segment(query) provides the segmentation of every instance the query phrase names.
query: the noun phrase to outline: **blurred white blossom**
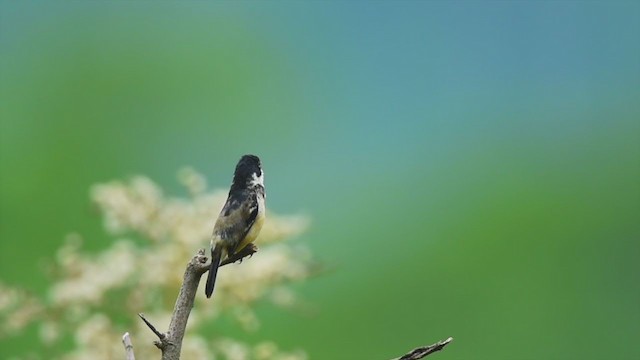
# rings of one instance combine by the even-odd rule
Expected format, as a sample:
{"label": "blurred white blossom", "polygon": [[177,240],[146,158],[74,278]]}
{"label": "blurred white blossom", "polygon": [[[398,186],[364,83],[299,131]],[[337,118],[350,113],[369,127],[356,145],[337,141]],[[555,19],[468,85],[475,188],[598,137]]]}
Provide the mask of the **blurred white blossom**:
{"label": "blurred white blossom", "polygon": [[[95,185],[91,190],[91,198],[102,213],[105,230],[115,238],[109,247],[98,253],[89,253],[82,250],[82,237],[78,234],[70,234],[55,255],[52,284],[45,299],[39,299],[19,289],[0,284],[0,337],[17,333],[31,323],[37,323],[40,342],[51,347],[65,339],[72,339],[75,346],[70,352],[54,355],[47,353],[45,358],[74,359],[106,359],[123,358],[124,349],[120,341],[123,332],[130,331],[136,355],[140,359],[158,357],[160,352],[152,345],[155,336],[136,316],[141,311],[160,329],[167,328],[187,263],[199,248],[206,248],[216,218],[226,199],[227,192],[222,190],[207,192],[205,179],[190,167],[179,171],[178,178],[189,194],[188,198],[171,197],[164,194],[160,187],[147,177],[137,176],[126,182],[118,181]],[[253,346],[230,338],[213,339],[206,331],[207,326],[223,313],[229,314],[248,332],[261,326],[252,306],[257,301],[269,301],[279,306],[293,306],[298,299],[287,284],[310,277],[312,260],[309,251],[299,246],[293,246],[283,241],[304,232],[308,225],[307,218],[300,216],[281,216],[268,212],[266,222],[256,243],[260,249],[256,255],[244,260],[241,265],[233,264],[221,268],[213,301],[198,293],[190,318],[182,348],[183,358],[241,360],[303,360],[307,358],[305,353],[299,350],[283,353],[274,342],[266,341]]]}

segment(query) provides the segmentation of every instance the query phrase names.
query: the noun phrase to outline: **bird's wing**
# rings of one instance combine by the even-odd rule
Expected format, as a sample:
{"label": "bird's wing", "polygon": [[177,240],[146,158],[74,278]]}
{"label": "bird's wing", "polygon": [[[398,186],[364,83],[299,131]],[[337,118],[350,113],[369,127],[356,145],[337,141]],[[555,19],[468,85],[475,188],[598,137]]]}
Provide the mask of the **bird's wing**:
{"label": "bird's wing", "polygon": [[239,250],[239,246],[255,222],[258,212],[258,201],[255,193],[242,193],[233,197],[229,197],[219,216],[214,227],[214,236],[219,236],[226,245],[228,254],[232,254]]}

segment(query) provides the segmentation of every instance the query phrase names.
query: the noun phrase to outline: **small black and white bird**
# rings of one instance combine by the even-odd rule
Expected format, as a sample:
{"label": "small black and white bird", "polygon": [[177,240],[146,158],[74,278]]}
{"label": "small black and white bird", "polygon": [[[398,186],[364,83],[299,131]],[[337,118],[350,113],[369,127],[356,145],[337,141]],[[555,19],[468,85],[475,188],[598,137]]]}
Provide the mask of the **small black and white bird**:
{"label": "small black and white bird", "polygon": [[265,217],[265,198],[264,175],[259,157],[253,155],[243,155],[237,164],[227,200],[215,224],[211,240],[211,263],[206,284],[205,293],[208,299],[213,292],[218,268],[222,259],[237,253],[256,239],[263,225]]}

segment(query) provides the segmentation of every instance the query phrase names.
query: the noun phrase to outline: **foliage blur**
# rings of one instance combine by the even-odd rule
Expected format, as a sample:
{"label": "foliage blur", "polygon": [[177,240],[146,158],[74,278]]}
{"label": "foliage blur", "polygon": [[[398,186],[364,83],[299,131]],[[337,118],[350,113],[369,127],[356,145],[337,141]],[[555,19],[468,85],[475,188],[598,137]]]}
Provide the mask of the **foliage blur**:
{"label": "foliage blur", "polygon": [[[242,153],[260,154],[265,166],[269,207],[277,213],[309,213],[314,224],[299,240],[333,270],[292,288],[309,303],[292,312],[258,302],[252,308],[262,326],[248,334],[224,319],[210,333],[211,338],[225,335],[251,345],[270,338],[284,349],[304,348],[311,359],[390,358],[419,345],[453,336],[456,341],[437,357],[454,359],[602,358],[639,359],[635,338],[640,331],[640,120],[640,52],[637,2],[250,2],[237,3],[178,2],[2,2],[0,6],[0,278],[6,286],[23,288],[35,296],[44,296],[52,284],[45,272],[69,233],[82,234],[86,251],[106,251],[112,244],[86,194],[93,184],[145,173],[169,193],[185,192],[174,179],[176,170],[188,165],[203,171],[215,189],[227,187],[234,164]],[[0,357],[5,358],[32,348],[39,337],[35,326],[22,337],[0,340]]]}
{"label": "foliage blur", "polygon": [[[115,181],[93,186],[92,199],[103,215],[105,228],[114,238],[111,246],[97,254],[87,254],[82,247],[83,238],[78,234],[70,234],[57,252],[49,273],[52,283],[43,300],[20,289],[0,285],[0,339],[19,335],[32,324],[38,331],[38,341],[43,348],[32,346],[25,356],[31,359],[114,359],[123,357],[123,346],[114,340],[127,331],[139,342],[135,349],[136,357],[147,358],[159,357],[158,350],[152,345],[153,335],[145,324],[132,315],[144,312],[164,329],[168,328],[176,298],[181,288],[183,276],[180,270],[194,255],[194,249],[206,242],[213,224],[212,214],[219,213],[227,197],[226,190],[207,192],[205,179],[190,168],[181,171],[181,181],[190,194],[189,198],[169,197],[150,179],[139,175],[126,183]],[[310,277],[314,267],[306,250],[281,243],[306,229],[307,220],[300,217],[284,217],[270,214],[260,234],[261,256],[238,269],[230,271],[220,270],[224,275],[218,283],[215,302],[199,295],[190,314],[182,352],[183,358],[243,360],[305,360],[307,355],[299,350],[292,353],[282,352],[274,342],[265,340],[253,346],[225,336],[211,337],[211,323],[225,315],[233,319],[246,331],[254,331],[261,325],[253,309],[256,302],[266,300],[283,307],[291,307],[300,302],[287,284]],[[64,346],[65,341],[74,343],[71,350]]]}

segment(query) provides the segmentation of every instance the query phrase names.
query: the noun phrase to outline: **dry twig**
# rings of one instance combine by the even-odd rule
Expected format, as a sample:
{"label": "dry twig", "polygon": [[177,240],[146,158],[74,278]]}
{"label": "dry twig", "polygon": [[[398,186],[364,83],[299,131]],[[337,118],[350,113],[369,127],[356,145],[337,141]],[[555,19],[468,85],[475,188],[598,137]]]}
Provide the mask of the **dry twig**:
{"label": "dry twig", "polygon": [[228,265],[229,264],[234,263],[237,261],[242,261],[242,259],[248,256],[250,257],[255,253],[259,250],[258,249],[256,245],[252,243],[247,244],[245,247],[235,254],[229,257],[222,261],[221,260],[220,266]]}
{"label": "dry twig", "polygon": [[[193,306],[199,282],[201,277],[209,268],[208,260],[204,249],[200,249],[196,255],[190,260],[185,271],[182,285],[177,299],[174,308],[168,331],[164,333],[159,331],[145,318],[143,314],[139,314],[140,317],[151,330],[160,339],[153,343],[162,351],[162,360],[179,360],[182,343],[189,315]],[[252,244],[234,256],[224,261],[221,266],[240,260],[257,252],[257,248]]]}
{"label": "dry twig", "polygon": [[[137,314],[150,329],[159,339],[161,341],[165,338],[165,334],[162,333],[157,330],[154,325],[151,324],[142,313]],[[156,346],[160,347],[158,342],[156,342]]]}
{"label": "dry twig", "polygon": [[123,336],[122,341],[125,348],[126,356],[126,360],[135,360],[135,358],[133,350],[133,346],[130,337],[130,335],[127,331]]}
{"label": "dry twig", "polygon": [[[186,268],[181,288],[175,304],[174,311],[170,323],[168,331],[164,333],[158,331],[141,313],[139,316],[156,336],[160,339],[153,343],[162,351],[162,360],[179,360],[181,348],[186,326],[191,310],[193,306],[199,282],[201,277],[209,268],[208,260],[204,249],[200,249],[196,255],[191,259]],[[399,358],[392,360],[418,360],[442,349],[454,339],[450,337],[447,339],[431,345],[417,348]],[[220,266],[226,265],[243,259],[244,257],[253,255],[257,250],[256,245],[250,244],[239,253],[223,261]],[[123,342],[127,351],[127,360],[135,360],[133,356],[133,348],[127,332],[123,337]]]}
{"label": "dry twig", "polygon": [[434,344],[422,347],[417,348],[404,355],[398,358],[392,360],[417,360],[425,357],[433,353],[441,350],[454,339],[450,337],[445,340],[440,341]]}

